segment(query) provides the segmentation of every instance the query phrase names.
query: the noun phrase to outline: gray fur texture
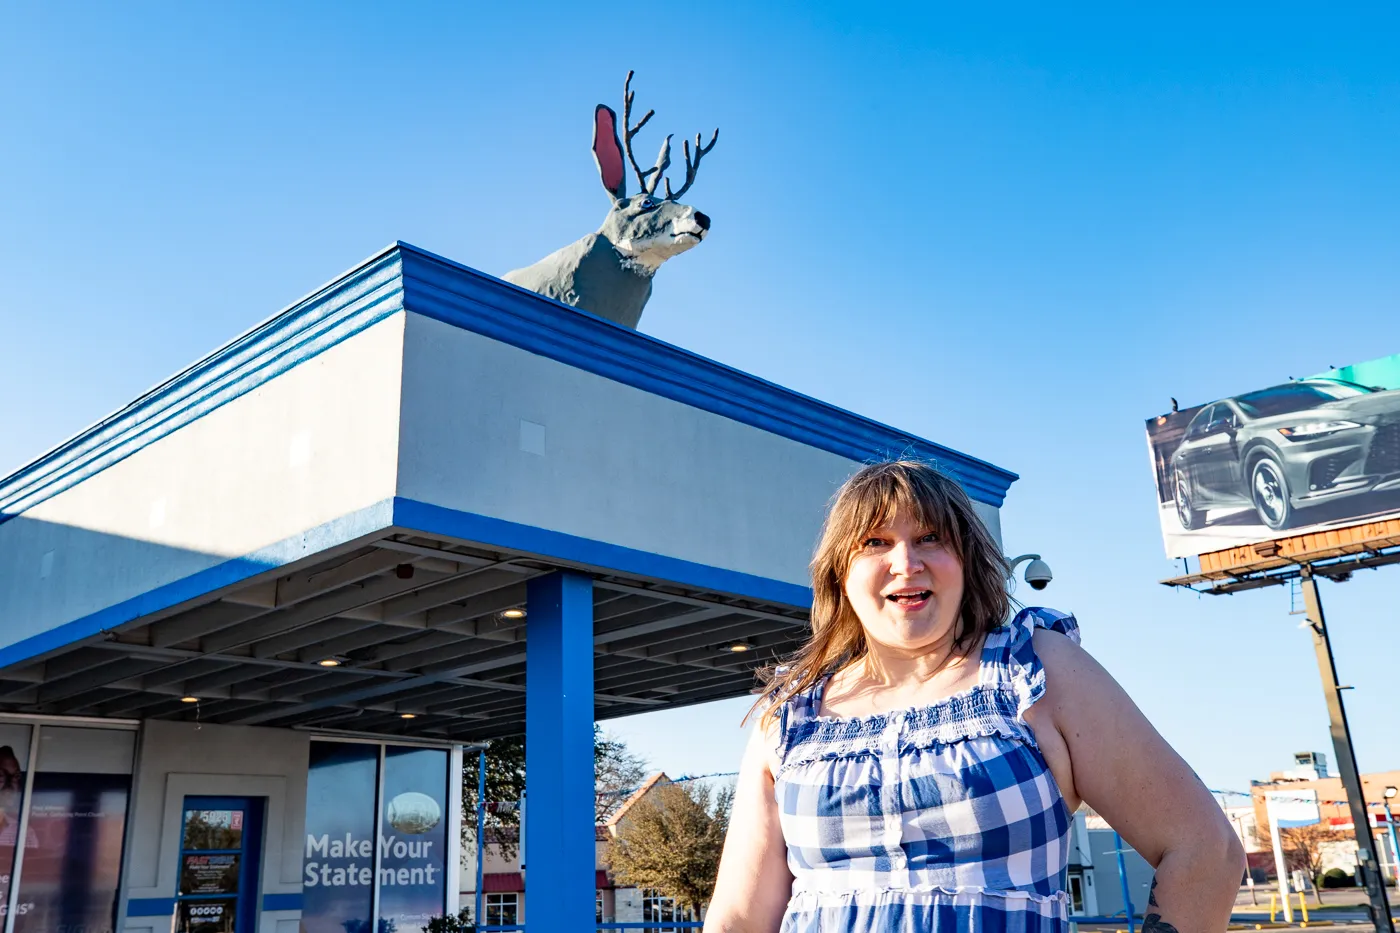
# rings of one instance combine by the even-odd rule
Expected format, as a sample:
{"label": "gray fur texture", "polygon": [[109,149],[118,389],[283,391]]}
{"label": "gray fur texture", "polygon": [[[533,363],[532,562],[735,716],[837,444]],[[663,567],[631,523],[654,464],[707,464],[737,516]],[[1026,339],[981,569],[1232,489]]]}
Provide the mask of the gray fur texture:
{"label": "gray fur texture", "polygon": [[[624,84],[623,139],[618,137],[616,113],[602,104],[595,109],[593,149],[602,183],[613,203],[600,229],[528,266],[505,274],[505,280],[635,329],[652,291],[652,278],[665,261],[703,241],[710,228],[710,217],[677,199],[693,184],[701,160],[717,141],[718,129],[705,146],[696,134],[693,159],[690,141],[684,141],[686,180],[675,193],[664,173],[670,164],[670,135],[663,142],[655,167],[642,171],[632,154],[631,140],[655,112],[650,111],[633,127],[630,122],[632,99],[630,71]],[[624,155],[640,183],[640,193],[627,197]],[[664,183],[664,196],[657,197],[657,188]]]}

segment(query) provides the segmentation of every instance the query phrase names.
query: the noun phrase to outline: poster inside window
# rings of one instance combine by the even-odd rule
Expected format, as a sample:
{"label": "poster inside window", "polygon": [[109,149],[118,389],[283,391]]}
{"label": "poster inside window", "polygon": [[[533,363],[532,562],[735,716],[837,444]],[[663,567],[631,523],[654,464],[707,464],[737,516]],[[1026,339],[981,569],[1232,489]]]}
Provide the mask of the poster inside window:
{"label": "poster inside window", "polygon": [[16,933],[60,933],[77,929],[89,933],[113,933],[134,750],[134,733],[82,728],[42,726],[13,928]]}
{"label": "poster inside window", "polygon": [[431,918],[443,915],[446,910],[448,777],[451,759],[447,750],[401,746],[384,746],[382,764],[379,744],[318,741],[312,743],[309,776],[303,874],[303,930],[307,933],[369,933],[373,925],[374,890],[378,890],[378,929],[406,933],[420,933]]}

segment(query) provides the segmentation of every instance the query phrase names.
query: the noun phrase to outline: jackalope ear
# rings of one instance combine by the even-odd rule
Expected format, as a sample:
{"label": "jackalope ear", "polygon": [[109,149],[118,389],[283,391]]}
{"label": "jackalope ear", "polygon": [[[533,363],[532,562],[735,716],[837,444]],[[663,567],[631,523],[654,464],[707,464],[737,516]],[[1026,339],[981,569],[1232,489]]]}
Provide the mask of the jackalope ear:
{"label": "jackalope ear", "polygon": [[595,120],[593,140],[593,151],[603,186],[615,201],[625,198],[626,180],[623,152],[617,129],[615,112],[608,106],[599,104],[595,109]]}

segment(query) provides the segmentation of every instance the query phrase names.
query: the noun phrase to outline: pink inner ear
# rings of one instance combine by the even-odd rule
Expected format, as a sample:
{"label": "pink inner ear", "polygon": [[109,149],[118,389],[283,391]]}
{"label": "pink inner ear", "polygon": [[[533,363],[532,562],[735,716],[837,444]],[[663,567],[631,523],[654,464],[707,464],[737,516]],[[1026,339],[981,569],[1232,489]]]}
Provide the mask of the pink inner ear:
{"label": "pink inner ear", "polygon": [[602,183],[607,190],[616,191],[620,189],[624,178],[623,156],[618,143],[615,125],[615,115],[609,110],[600,106],[595,112],[594,152],[600,171]]}

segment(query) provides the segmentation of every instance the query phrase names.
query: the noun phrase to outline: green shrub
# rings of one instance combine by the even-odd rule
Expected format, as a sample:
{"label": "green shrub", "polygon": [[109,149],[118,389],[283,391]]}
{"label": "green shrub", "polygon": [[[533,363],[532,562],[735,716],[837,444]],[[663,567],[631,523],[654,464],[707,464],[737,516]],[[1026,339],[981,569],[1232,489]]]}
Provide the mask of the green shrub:
{"label": "green shrub", "polygon": [[425,929],[425,933],[475,933],[476,929],[475,925],[470,918],[469,908],[462,908],[457,916],[440,916],[429,919]]}
{"label": "green shrub", "polygon": [[1334,867],[1326,871],[1323,875],[1321,881],[1322,888],[1335,888],[1350,887],[1354,886],[1354,877],[1341,869]]}

